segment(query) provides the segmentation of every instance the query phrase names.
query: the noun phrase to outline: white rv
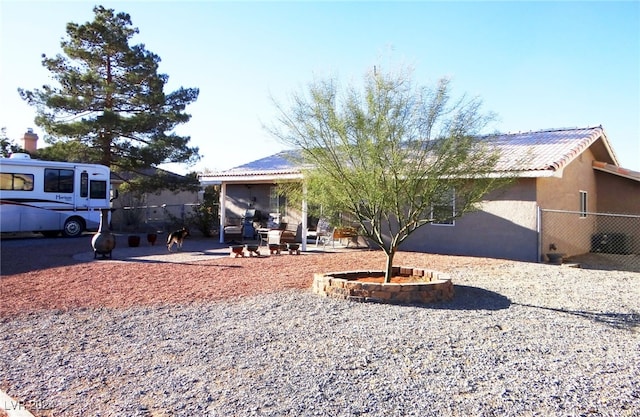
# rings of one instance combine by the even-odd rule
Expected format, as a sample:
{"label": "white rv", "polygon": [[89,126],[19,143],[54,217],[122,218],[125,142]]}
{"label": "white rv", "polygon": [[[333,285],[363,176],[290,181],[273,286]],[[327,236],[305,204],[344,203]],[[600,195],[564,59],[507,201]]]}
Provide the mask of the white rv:
{"label": "white rv", "polygon": [[110,169],[104,165],[47,161],[32,159],[26,154],[15,154],[8,158],[0,158],[0,232],[38,232],[50,237],[56,236],[60,233],[68,237],[76,237],[86,230],[98,230],[101,209],[110,207]]}

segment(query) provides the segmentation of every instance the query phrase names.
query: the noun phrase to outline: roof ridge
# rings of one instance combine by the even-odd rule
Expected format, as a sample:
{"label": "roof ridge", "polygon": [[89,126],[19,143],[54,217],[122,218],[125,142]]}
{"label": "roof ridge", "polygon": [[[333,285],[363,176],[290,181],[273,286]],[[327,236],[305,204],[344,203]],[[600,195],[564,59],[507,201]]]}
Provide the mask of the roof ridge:
{"label": "roof ridge", "polygon": [[489,137],[494,136],[501,136],[518,135],[525,134],[548,133],[568,131],[585,130],[602,129],[602,125],[594,125],[596,126],[577,127],[579,126],[572,127],[550,128],[543,129],[537,130],[533,130],[513,132],[498,132],[491,134],[484,135]]}

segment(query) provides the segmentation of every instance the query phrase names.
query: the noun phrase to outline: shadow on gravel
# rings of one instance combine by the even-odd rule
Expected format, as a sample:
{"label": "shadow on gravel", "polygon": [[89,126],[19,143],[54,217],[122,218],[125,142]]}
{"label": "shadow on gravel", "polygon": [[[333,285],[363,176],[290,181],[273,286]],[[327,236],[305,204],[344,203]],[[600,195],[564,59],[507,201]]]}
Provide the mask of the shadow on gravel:
{"label": "shadow on gravel", "polygon": [[569,310],[547,307],[526,304],[514,303],[516,305],[533,308],[562,313],[581,317],[594,322],[604,324],[614,328],[632,331],[633,332],[640,331],[640,313],[609,313]]}
{"label": "shadow on gravel", "polygon": [[122,262],[128,262],[146,264],[161,264],[182,265],[186,265],[204,267],[215,267],[227,269],[238,268],[243,268],[243,265],[235,265],[213,264],[205,264],[201,262],[177,261],[167,261],[156,259],[127,258],[119,259],[115,258],[113,259]]}
{"label": "shadow on gravel", "polygon": [[615,271],[640,272],[640,254],[629,254],[625,255],[619,254],[591,253],[566,258],[565,262],[579,264],[581,269],[608,270]]}
{"label": "shadow on gravel", "polygon": [[459,310],[500,310],[509,308],[512,303],[510,299],[498,293],[481,288],[468,286],[454,285],[455,294],[454,299],[451,301],[437,303],[426,305],[423,307],[436,309]]}
{"label": "shadow on gravel", "polygon": [[23,235],[9,236],[4,233],[0,241],[0,275],[5,276],[35,271],[49,268],[74,265],[84,263],[73,258],[74,254],[84,251],[91,250],[91,234],[85,234],[76,238],[50,238],[34,235]]}

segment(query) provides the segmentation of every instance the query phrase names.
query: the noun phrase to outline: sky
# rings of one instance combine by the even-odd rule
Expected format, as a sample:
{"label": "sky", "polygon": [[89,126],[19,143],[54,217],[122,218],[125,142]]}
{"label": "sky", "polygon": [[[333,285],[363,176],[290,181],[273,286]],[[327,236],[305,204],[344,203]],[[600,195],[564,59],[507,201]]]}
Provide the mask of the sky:
{"label": "sky", "polygon": [[185,109],[193,118],[175,131],[191,138],[190,145],[198,147],[202,158],[194,167],[177,164],[163,166],[173,172],[214,171],[232,168],[276,153],[287,148],[264,129],[274,123],[277,114],[274,100],[285,104],[292,93],[302,92],[313,80],[336,78],[343,84],[362,85],[363,76],[374,67],[384,69],[413,68],[413,79],[418,85],[432,86],[442,77],[450,77],[454,96],[466,95],[483,99],[483,110],[494,112],[499,117],[490,129],[511,132],[602,125],[621,166],[640,172],[640,1],[588,1],[529,2],[519,1],[384,2],[376,1],[123,1],[119,2],[0,0],[0,127],[5,127],[9,138],[17,141],[29,127],[42,138],[46,134],[34,124],[35,111],[18,96],[17,89],[33,90],[45,84],[56,85],[41,63],[41,55],[53,56],[62,52],[60,45],[68,22],[83,23],[94,20],[93,7],[97,4],[128,14],[141,33],[133,37],[130,44],[141,44],[161,58],[159,72],[170,76],[164,92],[195,87],[200,89],[199,99]]}

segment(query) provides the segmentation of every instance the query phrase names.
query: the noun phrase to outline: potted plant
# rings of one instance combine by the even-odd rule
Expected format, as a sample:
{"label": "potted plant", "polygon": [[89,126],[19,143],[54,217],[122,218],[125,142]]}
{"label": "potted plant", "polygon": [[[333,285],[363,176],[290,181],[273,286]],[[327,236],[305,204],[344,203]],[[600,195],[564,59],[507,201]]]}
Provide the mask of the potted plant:
{"label": "potted plant", "polygon": [[156,239],[157,241],[157,236],[158,236],[156,232],[148,232],[147,235],[147,240],[152,246],[155,245]]}
{"label": "potted plant", "polygon": [[138,247],[140,244],[140,236],[138,235],[132,234],[128,236],[128,245],[131,247]]}
{"label": "potted plant", "polygon": [[549,263],[556,264],[562,264],[563,262],[563,258],[566,254],[557,252],[557,247],[554,242],[549,245],[549,251],[546,255],[549,262]]}

